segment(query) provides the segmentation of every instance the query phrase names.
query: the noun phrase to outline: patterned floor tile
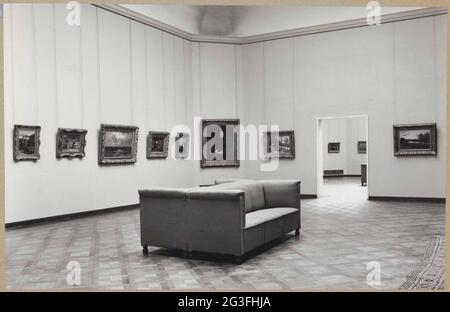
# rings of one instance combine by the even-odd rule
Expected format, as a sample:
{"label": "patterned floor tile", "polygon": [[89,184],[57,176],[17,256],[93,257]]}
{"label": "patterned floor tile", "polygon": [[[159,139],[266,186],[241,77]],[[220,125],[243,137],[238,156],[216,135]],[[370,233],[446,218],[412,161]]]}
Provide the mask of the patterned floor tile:
{"label": "patterned floor tile", "polygon": [[[352,178],[336,179],[325,179],[323,196],[317,199],[302,200],[302,226],[300,238],[289,235],[282,241],[240,265],[207,259],[183,258],[179,252],[150,247],[148,256],[143,256],[139,239],[139,210],[129,210],[57,222],[49,222],[33,225],[6,229],[7,287],[11,289],[42,289],[51,288],[68,289],[72,288],[89,289],[101,288],[116,289],[279,289],[324,288],[342,289],[396,288],[401,284],[411,268],[421,261],[426,247],[432,236],[444,234],[444,204],[411,202],[367,201],[366,188],[360,186],[358,179]],[[81,286],[68,286],[66,279],[70,271],[66,267],[70,261],[77,261],[81,268]],[[369,286],[367,282],[367,264],[370,260],[380,263],[381,284]]]}

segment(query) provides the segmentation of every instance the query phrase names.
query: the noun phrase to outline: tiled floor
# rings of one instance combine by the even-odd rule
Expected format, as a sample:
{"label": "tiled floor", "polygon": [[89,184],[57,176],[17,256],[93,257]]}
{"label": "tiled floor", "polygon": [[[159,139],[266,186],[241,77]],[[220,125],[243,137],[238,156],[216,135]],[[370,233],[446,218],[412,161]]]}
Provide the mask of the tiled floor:
{"label": "tiled floor", "polygon": [[[407,274],[422,258],[426,247],[432,236],[444,234],[444,204],[404,202],[375,202],[366,200],[365,187],[361,187],[357,178],[325,179],[324,196],[317,199],[302,200],[302,227],[300,239],[290,235],[282,242],[239,265],[202,259],[188,259],[179,257],[176,252],[151,247],[149,256],[142,256],[139,235],[139,210],[130,210],[58,222],[51,222],[27,227],[6,229],[7,286],[14,289],[47,288],[117,288],[184,289],[188,288],[221,289],[254,289],[349,288],[368,289],[366,278],[369,271],[366,266],[369,261],[378,261],[381,269],[381,285],[371,287],[380,288],[397,288]],[[70,261],[78,261],[81,269],[81,286],[68,286],[66,278],[69,271],[65,268]]]}

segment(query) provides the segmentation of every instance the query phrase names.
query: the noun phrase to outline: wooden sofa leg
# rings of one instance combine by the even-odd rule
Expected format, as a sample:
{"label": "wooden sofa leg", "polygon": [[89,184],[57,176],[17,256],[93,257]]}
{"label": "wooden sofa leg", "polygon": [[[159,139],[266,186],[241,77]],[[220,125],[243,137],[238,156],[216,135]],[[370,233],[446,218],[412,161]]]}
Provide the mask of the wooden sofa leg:
{"label": "wooden sofa leg", "polygon": [[295,236],[299,236],[300,234],[300,229],[297,229],[295,232]]}
{"label": "wooden sofa leg", "polygon": [[146,245],[144,246],[143,247],[143,253],[144,255],[148,255],[148,246]]}

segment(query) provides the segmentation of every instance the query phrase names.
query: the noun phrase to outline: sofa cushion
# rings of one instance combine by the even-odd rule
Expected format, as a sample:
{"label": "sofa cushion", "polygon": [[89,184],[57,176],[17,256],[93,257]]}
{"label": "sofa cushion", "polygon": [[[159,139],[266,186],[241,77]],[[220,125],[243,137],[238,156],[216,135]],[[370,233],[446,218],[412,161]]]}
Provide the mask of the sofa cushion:
{"label": "sofa cushion", "polygon": [[245,229],[249,228],[268,221],[281,217],[288,214],[298,212],[298,208],[282,207],[277,208],[273,208],[263,209],[247,213],[245,217]]}
{"label": "sofa cushion", "polygon": [[238,182],[233,182],[218,184],[208,187],[208,189],[218,189],[241,190],[245,192],[245,211],[246,213],[265,208],[264,192],[262,183],[255,181],[236,181]]}

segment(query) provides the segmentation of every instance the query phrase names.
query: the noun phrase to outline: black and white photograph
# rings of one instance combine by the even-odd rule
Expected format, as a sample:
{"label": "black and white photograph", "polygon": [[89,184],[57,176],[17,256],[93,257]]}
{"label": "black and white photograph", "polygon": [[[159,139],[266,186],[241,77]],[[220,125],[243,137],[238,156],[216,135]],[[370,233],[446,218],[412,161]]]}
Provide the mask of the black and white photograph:
{"label": "black and white photograph", "polygon": [[15,161],[28,160],[36,161],[40,159],[39,146],[40,148],[40,136],[41,126],[14,125],[14,132],[13,136],[14,140],[14,153],[13,153]]}
{"label": "black and white photograph", "polygon": [[57,132],[56,158],[81,158],[85,157],[85,151],[87,130],[83,129],[79,129],[59,128]]}
{"label": "black and white photograph", "polygon": [[[205,306],[186,306],[190,292],[262,292],[270,297],[272,292],[325,291],[438,291],[450,284],[445,271],[445,251],[450,249],[447,206],[449,163],[449,36],[448,3],[442,0],[344,1],[267,0],[257,1],[199,0],[104,3],[100,0],[95,3],[20,3],[10,2],[0,5],[3,47],[3,102],[4,158],[4,211],[5,241],[0,246],[0,254],[4,256],[5,288],[14,291],[141,291],[182,293],[179,309],[203,311]],[[300,298],[294,309],[305,308]]]}
{"label": "black and white photograph", "polygon": [[295,159],[295,140],[294,131],[281,131],[277,132],[266,132],[267,157],[276,157],[280,159]]}
{"label": "black and white photograph", "polygon": [[421,124],[399,125],[394,125],[394,155],[397,156],[432,155],[433,156],[437,155],[437,133],[436,124]]}
{"label": "black and white photograph", "polygon": [[100,129],[99,164],[128,164],[136,162],[138,135],[138,127],[106,124],[102,124]]}
{"label": "black and white photograph", "polygon": [[154,131],[150,131],[147,138],[147,159],[163,159],[168,157],[169,136],[169,132]]}
{"label": "black and white photograph", "polygon": [[339,153],[340,151],[340,142],[329,142],[328,145],[328,153]]}
{"label": "black and white photograph", "polygon": [[366,154],[367,152],[367,142],[365,141],[358,141],[357,144],[357,148],[358,154]]}

